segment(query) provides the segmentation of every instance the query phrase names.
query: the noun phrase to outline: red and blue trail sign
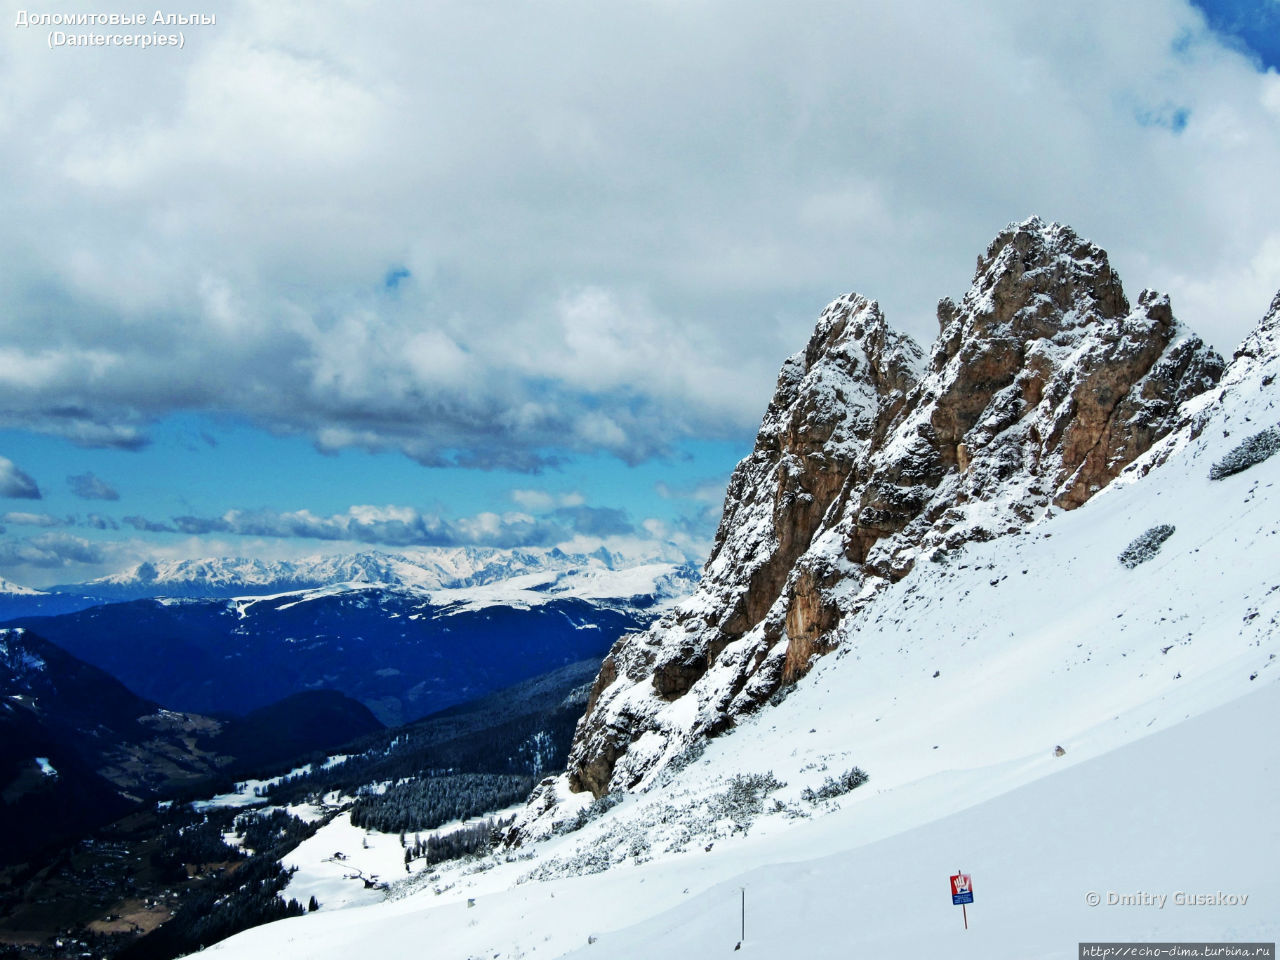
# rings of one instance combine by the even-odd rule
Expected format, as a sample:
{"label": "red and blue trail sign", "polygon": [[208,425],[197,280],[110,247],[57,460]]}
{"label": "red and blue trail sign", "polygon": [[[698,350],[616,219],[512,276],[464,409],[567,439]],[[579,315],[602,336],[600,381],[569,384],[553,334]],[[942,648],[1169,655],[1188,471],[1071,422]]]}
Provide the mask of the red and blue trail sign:
{"label": "red and blue trail sign", "polygon": [[950,877],[951,889],[953,900],[953,905],[964,905],[973,903],[973,893],[971,877],[966,874],[958,873]]}

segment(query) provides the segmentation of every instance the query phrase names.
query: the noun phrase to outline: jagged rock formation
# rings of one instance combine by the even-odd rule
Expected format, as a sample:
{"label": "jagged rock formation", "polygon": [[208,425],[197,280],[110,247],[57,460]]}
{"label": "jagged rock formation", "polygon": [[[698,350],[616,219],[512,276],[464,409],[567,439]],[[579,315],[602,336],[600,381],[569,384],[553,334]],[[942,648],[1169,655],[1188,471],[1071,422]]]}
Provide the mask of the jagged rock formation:
{"label": "jagged rock formation", "polygon": [[900,579],[923,557],[940,562],[963,543],[1008,534],[1052,510],[1077,508],[1174,428],[1181,403],[1214,386],[1223,372],[1223,360],[1174,319],[1167,297],[1145,290],[1131,307],[1104,251],[1062,226],[1033,218],[1005,229],[979,259],[973,285],[958,304],[944,299],[937,310],[941,331],[927,359],[915,342],[888,329],[877,303],[852,294],[827,306],[806,349],[785,362],[752,454],[739,464],[729,485],[723,519],[698,593],[645,633],[620,639],[604,663],[577,732],[565,787],[594,794],[641,785],[695,739],[723,731],[806,671],[814,658],[839,643],[839,623],[883,585]]}

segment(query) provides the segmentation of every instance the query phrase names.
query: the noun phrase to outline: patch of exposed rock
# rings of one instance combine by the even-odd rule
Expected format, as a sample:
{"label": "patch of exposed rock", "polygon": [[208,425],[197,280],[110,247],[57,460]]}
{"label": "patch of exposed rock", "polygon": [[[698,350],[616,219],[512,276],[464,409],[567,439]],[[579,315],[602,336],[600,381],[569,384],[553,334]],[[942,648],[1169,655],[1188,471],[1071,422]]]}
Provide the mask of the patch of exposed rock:
{"label": "patch of exposed rock", "polygon": [[1055,509],[1070,510],[1084,503],[1176,426],[1181,404],[1216,385],[1225,367],[1221,358],[1175,320],[1167,297],[1147,290],[1131,305],[1103,250],[1066,228],[1034,218],[1004,229],[979,259],[973,283],[959,303],[943,299],[938,310],[940,333],[929,354],[887,326],[877,303],[853,294],[826,307],[806,348],[785,362],[752,453],[738,465],[728,486],[724,515],[698,592],[647,632],[620,639],[603,665],[576,733],[565,788],[595,794],[640,786],[691,742],[723,731],[804,672],[839,642],[839,623],[877,590],[905,576],[923,556],[941,560],[962,544],[1015,532]]}

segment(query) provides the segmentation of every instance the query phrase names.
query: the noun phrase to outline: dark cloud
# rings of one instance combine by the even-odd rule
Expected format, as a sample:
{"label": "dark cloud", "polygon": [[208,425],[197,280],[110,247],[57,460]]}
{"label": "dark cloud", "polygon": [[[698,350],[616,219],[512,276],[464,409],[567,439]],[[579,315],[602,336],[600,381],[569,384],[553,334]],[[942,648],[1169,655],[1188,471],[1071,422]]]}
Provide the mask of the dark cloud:
{"label": "dark cloud", "polygon": [[[95,409],[77,408],[69,409],[59,405],[56,397],[43,397],[34,393],[23,400],[14,401],[0,413],[0,425],[9,428],[25,429],[60,436],[81,447],[137,451],[147,447],[151,441],[146,431],[147,424],[161,414],[173,411],[167,407],[143,417],[134,409],[121,407],[112,403],[100,403]],[[76,373],[56,380],[67,390],[73,389],[76,378],[91,375],[88,369],[78,369]],[[0,377],[0,395],[6,394]],[[9,401],[17,400],[10,394]],[[4,324],[0,324],[1,337]]]}
{"label": "dark cloud", "polygon": [[75,564],[98,564],[104,561],[105,555],[101,546],[81,538],[62,533],[48,533],[36,537],[19,540],[0,540],[0,567],[34,567],[48,569],[66,567]]}
{"label": "dark cloud", "polygon": [[177,532],[174,527],[166,523],[153,521],[138,515],[131,515],[122,518],[122,522],[131,527],[142,532],[161,533],[168,533]]}
{"label": "dark cloud", "polygon": [[622,509],[580,505],[555,509],[550,515],[564,523],[576,532],[588,536],[603,537],[634,534],[635,528]]}
{"label": "dark cloud", "polygon": [[158,525],[167,529],[175,529],[179,532],[195,535],[202,535],[217,532],[231,532],[229,524],[220,518],[201,518],[193,516],[179,516],[173,518],[173,527],[162,524]]}
{"label": "dark cloud", "polygon": [[0,456],[0,497],[18,499],[42,499],[41,493],[34,479],[10,460]]}
{"label": "dark cloud", "polygon": [[81,499],[92,500],[114,501],[119,500],[119,494],[109,483],[90,472],[67,477],[67,482],[73,494]]}
{"label": "dark cloud", "polygon": [[114,519],[95,513],[91,513],[84,519],[84,526],[100,530],[115,530],[119,529],[119,525]]}

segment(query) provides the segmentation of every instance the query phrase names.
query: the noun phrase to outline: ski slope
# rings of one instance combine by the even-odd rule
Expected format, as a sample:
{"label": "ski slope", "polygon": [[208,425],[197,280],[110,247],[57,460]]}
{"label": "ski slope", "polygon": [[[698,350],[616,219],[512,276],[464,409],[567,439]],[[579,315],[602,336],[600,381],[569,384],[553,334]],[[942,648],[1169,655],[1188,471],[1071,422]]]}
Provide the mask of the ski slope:
{"label": "ski slope", "polygon": [[[931,823],[850,850],[749,869],[670,910],[602,936],[598,944],[569,956],[627,958],[698,958],[731,951],[739,934],[739,886],[747,893],[747,934],[743,954],[771,957],[946,956],[962,958],[1072,958],[1080,941],[1275,941],[1280,933],[1280,881],[1268,851],[1280,850],[1280,826],[1273,812],[1280,771],[1275,743],[1257,734],[1280,723],[1280,690],[1270,684],[1247,698]],[[973,876],[975,896],[966,932],[959,909],[951,904],[947,876],[960,868]],[[853,808],[831,817],[821,830],[834,849],[871,811]],[[1183,897],[1229,895],[1245,901],[1237,904],[1181,905],[1174,900]],[[915,799],[927,817],[927,790]],[[1102,899],[1098,906],[1088,904],[1090,892]],[[817,853],[810,837],[804,852]]]}
{"label": "ski slope", "polygon": [[[1276,940],[1280,932],[1280,880],[1269,853],[1280,848],[1280,822],[1274,817],[1274,799],[1280,786],[1280,750],[1269,735],[1280,723],[1280,691],[1271,683],[1238,701],[1099,757],[1060,770],[985,802],[929,822],[930,810],[946,809],[957,778],[946,774],[903,791],[885,791],[814,822],[734,844],[732,851],[699,853],[595,875],[495,889],[488,883],[466,889],[477,902],[468,909],[462,894],[414,897],[349,911],[325,911],[249,931],[208,951],[216,955],[250,958],[406,955],[429,944],[433,957],[539,957],[700,958],[732,951],[739,936],[740,889],[746,890],[747,932],[743,953],[769,957],[922,956],[939,949],[959,958],[1071,958],[1079,941]],[[975,892],[968,932],[950,901],[947,876],[959,867],[973,875]],[[1183,906],[1172,902],[1177,892],[1247,897],[1243,905]],[[1109,896],[1143,893],[1168,897],[1164,907],[1107,905]],[[913,829],[891,833],[906,814],[926,821]],[[1092,891],[1104,901],[1095,908],[1085,900]],[[884,839],[858,842],[886,831]]]}

